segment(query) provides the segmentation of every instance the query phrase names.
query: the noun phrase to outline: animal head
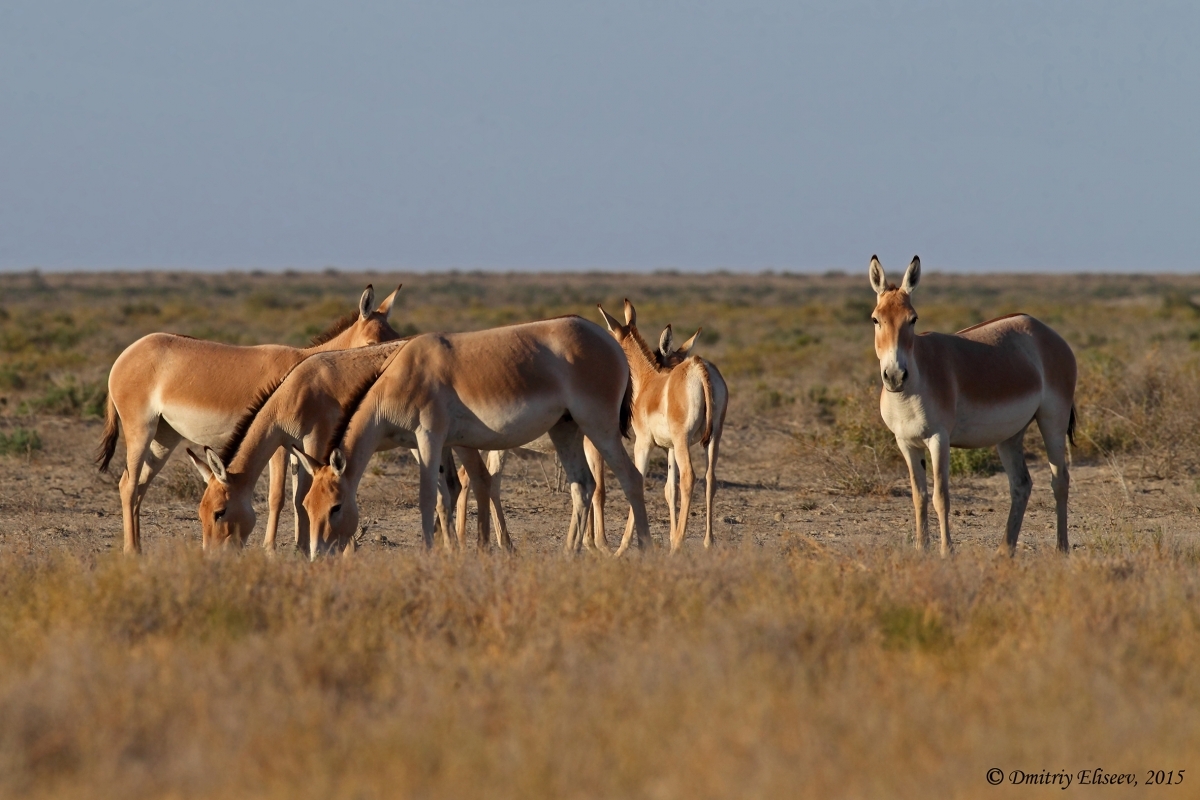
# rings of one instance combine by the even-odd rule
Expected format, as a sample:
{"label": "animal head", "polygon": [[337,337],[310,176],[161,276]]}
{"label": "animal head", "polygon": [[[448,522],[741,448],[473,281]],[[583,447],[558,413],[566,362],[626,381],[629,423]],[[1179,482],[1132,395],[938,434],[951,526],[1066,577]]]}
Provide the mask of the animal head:
{"label": "animal head", "polygon": [[601,313],[609,331],[621,346],[630,362],[632,368],[640,362],[636,355],[640,354],[640,359],[645,365],[657,370],[659,366],[659,360],[638,331],[636,323],[636,310],[629,300],[624,299],[625,324],[622,324],[599,304],[597,306]]}
{"label": "animal head", "polygon": [[660,365],[667,368],[672,368],[688,358],[695,343],[703,328],[698,328],[695,334],[676,348],[674,341],[672,324],[668,324],[660,335],[658,352],[656,354]]}
{"label": "animal head", "polygon": [[920,281],[920,257],[914,256],[899,287],[888,283],[883,269],[877,257],[872,255],[869,270],[870,282],[877,295],[877,302],[871,317],[874,327],[874,342],[885,389],[890,392],[901,392],[909,375],[912,362],[912,352],[916,334],[915,327],[918,317],[911,301],[911,294]]}
{"label": "animal head", "polygon": [[368,285],[361,296],[357,315],[352,315],[341,320],[328,331],[313,340],[313,346],[323,349],[350,349],[398,339],[401,335],[391,327],[388,317],[397,295],[402,285],[393,292],[373,311],[374,295],[373,285]]}
{"label": "animal head", "polygon": [[347,554],[354,549],[354,536],[358,529],[359,513],[355,493],[348,487],[345,475],[347,463],[343,453],[338,447],[331,452],[327,465],[323,464],[300,451],[296,451],[300,464],[312,477],[312,484],[303,502],[309,520],[310,530],[310,558],[314,559],[319,555],[341,552]]}
{"label": "animal head", "polygon": [[219,454],[210,448],[205,446],[203,459],[189,448],[186,453],[207,485],[199,506],[199,516],[202,527],[202,547],[207,550],[229,544],[239,547],[244,546],[257,521],[252,503],[252,490],[248,490],[233,482]]}

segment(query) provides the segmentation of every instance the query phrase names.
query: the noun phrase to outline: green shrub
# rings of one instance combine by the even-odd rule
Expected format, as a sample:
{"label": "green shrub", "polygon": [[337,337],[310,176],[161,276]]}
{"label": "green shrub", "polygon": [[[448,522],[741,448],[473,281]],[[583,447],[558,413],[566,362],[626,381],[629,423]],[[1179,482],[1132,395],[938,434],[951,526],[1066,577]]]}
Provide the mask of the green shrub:
{"label": "green shrub", "polygon": [[9,433],[0,432],[0,455],[31,455],[33,451],[40,451],[43,445],[37,430],[20,427],[16,427]]}
{"label": "green shrub", "polygon": [[82,382],[73,376],[68,376],[45,390],[40,396],[28,399],[21,403],[18,412],[23,414],[42,413],[63,416],[86,417],[98,417],[104,414],[107,395],[105,382]]}
{"label": "green shrub", "polygon": [[972,475],[979,476],[989,476],[1003,471],[1003,466],[997,452],[994,448],[980,448],[976,449],[958,448],[951,448],[950,453],[950,474],[958,476]]}

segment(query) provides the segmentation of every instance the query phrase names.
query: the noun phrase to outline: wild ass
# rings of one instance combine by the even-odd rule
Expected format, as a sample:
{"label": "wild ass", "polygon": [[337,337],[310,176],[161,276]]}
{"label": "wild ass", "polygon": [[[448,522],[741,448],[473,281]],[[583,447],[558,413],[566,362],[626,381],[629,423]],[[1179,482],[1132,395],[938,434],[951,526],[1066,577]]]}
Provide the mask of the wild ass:
{"label": "wild ass", "polygon": [[[219,447],[232,435],[236,424],[263,386],[277,383],[299,362],[312,353],[353,348],[400,338],[386,320],[399,288],[372,311],[374,292],[370,284],[361,296],[358,313],[341,319],[328,332],[317,337],[309,348],[268,345],[238,347],[165,333],[148,334],[125,349],[115,362],[109,374],[106,421],[97,456],[98,469],[106,472],[123,427],[126,443],[126,467],[120,480],[125,553],[140,553],[140,506],[150,483],[182,439],[204,446]],[[272,547],[283,500],[286,454],[280,452],[271,463],[267,541]]]}
{"label": "wild ass", "polygon": [[[252,501],[254,488],[259,476],[280,449],[294,449],[298,458],[305,459],[304,450],[317,451],[333,436],[346,408],[357,402],[408,340],[400,340],[352,350],[314,354],[295,366],[278,384],[265,386],[241,420],[220,453],[205,446],[203,458],[188,448],[187,452],[207,486],[199,508],[205,549],[229,542],[242,546],[255,526],[256,518]],[[439,518],[449,545],[449,523],[443,509],[454,507],[446,481],[439,482],[445,504],[439,503]],[[308,470],[298,470],[295,480],[298,486],[298,502],[302,502],[312,481]],[[302,508],[298,516],[304,529],[307,553],[312,557],[317,549],[316,537],[309,537],[307,515]],[[489,482],[486,476],[473,481],[482,497],[487,497]],[[470,471],[479,459],[464,459]]]}
{"label": "wild ass", "polygon": [[1066,442],[1073,437],[1075,422],[1074,395],[1077,372],[1075,358],[1069,345],[1049,327],[1026,314],[1013,314],[976,325],[951,335],[930,332],[915,334],[917,317],[910,298],[920,279],[920,259],[914,256],[899,287],[888,283],[878,257],[871,257],[869,279],[878,299],[872,315],[874,340],[883,382],[880,404],[882,418],[894,435],[909,468],[916,521],[916,545],[920,550],[928,547],[928,497],[924,451],[929,448],[934,476],[934,506],[939,518],[942,555],[952,550],[949,526],[949,447],[977,448],[996,445],[1010,484],[1011,504],[1002,552],[1014,553],[1032,484],[1024,457],[1023,438],[1030,423],[1036,420],[1047,451],[1056,506],[1058,550],[1068,553],[1067,510],[1069,483]]}
{"label": "wild ass", "polygon": [[[685,538],[695,477],[689,446],[699,441],[707,450],[705,548],[712,546],[713,502],[716,488],[715,469],[728,401],[727,387],[718,369],[708,361],[689,354],[700,330],[675,351],[669,325],[660,338],[660,353],[653,352],[638,330],[634,307],[627,298],[624,302],[625,321],[624,325],[598,305],[610,332],[623,350],[629,362],[633,386],[634,464],[644,476],[652,445],[667,449],[668,472],[665,494],[670,514],[670,553],[678,552]],[[593,464],[598,487],[593,503],[594,543],[600,549],[604,542],[602,465]],[[626,548],[632,522],[630,518],[622,539],[621,549]],[[680,486],[678,516],[675,507],[676,469]]]}
{"label": "wild ass", "polygon": [[[344,435],[330,442],[329,452],[314,467],[314,484],[304,502],[316,537],[339,546],[349,541],[358,524],[357,488],[372,452],[389,444],[418,448],[421,468],[420,502],[425,545],[432,546],[434,495],[443,446],[449,444],[485,450],[512,449],[548,432],[571,483],[572,515],[566,542],[567,552],[576,549],[582,540],[594,485],[583,452],[582,436],[588,436],[614,470],[633,509],[639,546],[649,544],[642,479],[620,442],[628,423],[631,386],[627,361],[617,344],[597,326],[578,317],[564,317],[476,332],[420,335],[404,347],[348,417]],[[486,513],[480,513],[480,547],[486,547]]]}

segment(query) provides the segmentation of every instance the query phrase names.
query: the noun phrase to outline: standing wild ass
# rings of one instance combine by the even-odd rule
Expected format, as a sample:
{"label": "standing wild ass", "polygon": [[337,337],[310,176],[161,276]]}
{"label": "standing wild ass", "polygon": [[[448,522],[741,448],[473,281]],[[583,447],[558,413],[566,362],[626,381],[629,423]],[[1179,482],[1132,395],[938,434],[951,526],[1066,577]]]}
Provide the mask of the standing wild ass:
{"label": "standing wild ass", "polygon": [[[115,362],[109,374],[106,420],[97,458],[100,470],[106,472],[123,428],[126,442],[126,467],[120,480],[125,553],[140,553],[140,506],[150,483],[182,439],[204,446],[219,447],[229,438],[246,409],[253,404],[262,386],[277,384],[299,361],[316,352],[354,348],[400,338],[386,320],[399,288],[372,311],[374,291],[370,284],[361,297],[357,314],[346,316],[305,349],[279,345],[233,346],[165,333],[148,334],[125,349]],[[279,452],[271,462],[268,540],[273,543],[283,498],[287,453]]]}
{"label": "standing wild ass", "polygon": [[882,418],[894,435],[909,468],[916,520],[916,546],[928,548],[928,497],[924,451],[929,449],[934,477],[934,506],[939,518],[942,555],[952,550],[949,528],[949,447],[977,448],[995,445],[1009,479],[1011,503],[1003,552],[1014,553],[1032,484],[1024,457],[1023,438],[1030,423],[1036,420],[1047,451],[1056,506],[1058,550],[1068,553],[1067,510],[1069,483],[1066,444],[1073,437],[1075,422],[1074,395],[1077,372],[1075,358],[1069,346],[1055,331],[1027,314],[1013,314],[982,323],[950,335],[930,332],[915,334],[917,316],[910,298],[920,279],[920,259],[914,256],[899,287],[888,283],[879,260],[873,255],[869,269],[870,282],[878,297],[872,316],[874,340],[883,382],[880,404]]}
{"label": "standing wild ass", "polygon": [[[205,446],[203,458],[188,448],[187,452],[207,486],[199,507],[205,549],[229,542],[242,546],[255,526],[256,518],[252,501],[254,488],[259,476],[280,448],[294,449],[298,458],[305,459],[304,450],[318,452],[332,437],[348,406],[356,403],[408,340],[400,340],[352,350],[314,354],[298,364],[276,385],[265,386],[254,404],[244,415],[220,453]],[[444,510],[454,507],[446,481],[440,481],[439,519],[448,546],[450,526]],[[307,513],[301,508],[297,515],[304,527],[307,552],[311,558],[317,550],[317,537],[308,536]],[[485,499],[489,488],[488,477],[472,474],[472,485]],[[301,503],[311,481],[309,470],[298,470],[297,481],[304,480],[297,498]],[[469,473],[479,462],[460,453]]]}
{"label": "standing wild ass", "polygon": [[[643,494],[643,481],[620,442],[629,420],[631,383],[628,364],[619,346],[595,324],[572,316],[475,332],[416,336],[402,349],[373,386],[349,412],[341,436],[334,437],[322,461],[306,465],[314,470],[313,486],[304,502],[315,537],[336,547],[349,542],[358,525],[357,488],[372,452],[390,444],[417,448],[421,465],[420,502],[425,545],[432,546],[434,493],[444,444],[486,450],[504,450],[520,446],[548,432],[571,484],[572,515],[565,548],[572,552],[582,541],[594,486],[583,450],[583,437],[587,435],[614,471],[634,511],[639,546],[650,544]],[[480,512],[480,547],[486,547],[486,512]]]}
{"label": "standing wild ass", "polygon": [[[598,305],[610,332],[625,352],[630,368],[633,386],[634,464],[644,476],[652,445],[667,449],[668,472],[665,493],[670,513],[670,552],[678,552],[685,538],[695,478],[689,445],[699,442],[707,449],[705,548],[712,546],[713,502],[716,488],[715,469],[728,401],[727,386],[718,369],[708,361],[689,354],[700,330],[675,351],[670,326],[661,335],[659,353],[653,352],[637,329],[635,307],[626,299],[624,303],[625,321],[624,325]],[[593,504],[594,541],[598,548],[603,546],[603,488],[602,465],[593,464],[598,487]],[[627,523],[620,550],[627,548],[633,517]],[[675,507],[676,475],[677,469],[680,491],[678,516]]]}

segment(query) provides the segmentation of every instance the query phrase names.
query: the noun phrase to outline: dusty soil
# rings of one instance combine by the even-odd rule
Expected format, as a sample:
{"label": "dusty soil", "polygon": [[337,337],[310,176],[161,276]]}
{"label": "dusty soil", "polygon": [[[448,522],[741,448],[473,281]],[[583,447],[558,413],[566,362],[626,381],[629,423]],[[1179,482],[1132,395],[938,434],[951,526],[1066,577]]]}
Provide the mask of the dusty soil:
{"label": "dusty soil", "polygon": [[[714,529],[718,547],[785,547],[798,541],[848,552],[911,541],[913,524],[910,494],[902,474],[887,494],[856,496],[832,493],[821,460],[798,446],[784,415],[737,414],[730,410],[719,463]],[[123,467],[123,442],[110,474],[98,473],[90,459],[101,428],[100,422],[46,417],[36,420],[45,446],[30,456],[0,456],[0,546],[22,550],[54,549],[79,554],[121,550],[121,515],[116,479]],[[1200,499],[1192,479],[1158,480],[1138,477],[1136,464],[1076,463],[1072,469],[1070,532],[1073,549],[1103,550],[1121,543],[1168,541],[1183,545],[1195,542],[1200,531]],[[509,459],[504,479],[504,502],[511,535],[519,552],[550,552],[562,546],[570,503],[552,457],[529,452]],[[409,455],[379,454],[364,479],[360,495],[363,518],[370,526],[364,540],[368,547],[399,552],[419,549],[421,542],[415,466]],[[960,549],[991,550],[1000,544],[1008,508],[1008,481],[1002,473],[984,477],[952,478],[952,536]],[[153,485],[143,505],[143,545],[148,554],[178,539],[200,546],[195,502],[174,495],[167,486],[191,470],[180,449]],[[1021,554],[1053,552],[1055,516],[1046,463],[1031,455],[1029,465],[1035,483],[1020,541]],[[646,487],[652,534],[660,543],[667,531],[664,460],[656,456]],[[697,482],[686,550],[700,552],[704,520],[702,481]],[[625,512],[619,488],[609,475],[608,541],[616,543]],[[265,474],[259,485],[259,523],[250,545],[261,545],[265,505]],[[290,511],[285,511],[279,542],[292,542]],[[698,446],[692,456],[703,461]]]}

